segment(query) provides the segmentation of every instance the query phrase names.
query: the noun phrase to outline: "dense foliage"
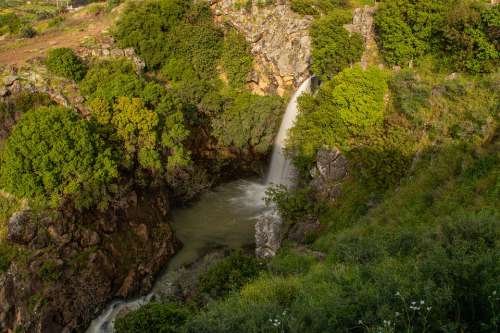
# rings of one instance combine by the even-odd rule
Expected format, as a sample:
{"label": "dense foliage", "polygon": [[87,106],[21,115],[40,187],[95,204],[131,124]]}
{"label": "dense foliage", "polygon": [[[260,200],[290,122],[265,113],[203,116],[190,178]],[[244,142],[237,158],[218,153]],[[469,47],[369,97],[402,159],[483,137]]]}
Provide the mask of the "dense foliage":
{"label": "dense foliage", "polygon": [[247,256],[238,251],[237,251],[213,265],[204,273],[199,278],[197,292],[203,294],[207,294],[214,298],[222,297],[233,291],[239,290],[243,285],[249,282],[257,276],[261,269],[261,263],[254,257]]}
{"label": "dense foliage", "polygon": [[5,144],[0,166],[1,173],[0,180],[2,187],[16,196],[40,200],[56,206],[69,197],[74,200],[77,207],[87,207],[98,203],[102,205],[106,204],[107,186],[118,176],[117,163],[117,158],[114,151],[108,146],[95,127],[90,123],[82,119],[73,111],[57,107],[42,107],[26,113],[13,130]]}
{"label": "dense foliage", "polygon": [[[182,66],[191,69],[199,76],[203,78],[213,76],[222,45],[222,32],[214,26],[209,8],[207,4],[176,0],[161,0],[157,1],[148,1],[144,3],[131,3],[117,23],[114,34],[120,45],[124,47],[134,47],[150,69],[156,69],[164,65],[172,67]],[[175,62],[175,66],[171,62]]]}
{"label": "dense foliage", "polygon": [[282,101],[278,96],[263,96],[253,95],[249,93],[241,93],[230,99],[224,111],[212,119],[213,134],[223,146],[233,146],[240,149],[254,149],[258,152],[267,152],[271,146],[281,117],[283,108]]}
{"label": "dense foliage", "polygon": [[292,0],[290,4],[292,10],[300,14],[305,15],[318,15],[340,7],[346,7],[350,4],[348,0]]}
{"label": "dense foliage", "polygon": [[351,21],[352,15],[350,11],[336,10],[329,14],[318,19],[313,24],[310,31],[312,42],[312,71],[315,75],[324,80],[330,79],[343,69],[360,60],[363,52],[363,39],[358,33],[350,34],[342,25]]}
{"label": "dense foliage", "polygon": [[332,80],[325,83],[314,97],[309,95],[303,96],[299,101],[300,113],[295,126],[291,132],[290,143],[292,147],[298,147],[301,156],[310,158],[315,155],[317,149],[324,147],[337,147],[348,150],[353,148],[350,144],[354,138],[367,135],[375,129],[383,124],[384,96],[388,90],[384,72],[376,68],[371,68],[365,71],[359,67],[355,67],[344,70]]}
{"label": "dense foliage", "polygon": [[253,60],[250,52],[250,48],[244,36],[232,29],[225,37],[221,58],[225,74],[226,74],[229,82],[232,86],[237,87],[243,86],[246,83],[253,64]]}
{"label": "dense foliage", "polygon": [[179,332],[179,327],[182,326],[190,315],[189,310],[172,303],[163,304],[155,303],[151,303],[142,307],[138,310],[127,316],[118,318],[115,325],[115,331],[118,333],[156,332],[161,333],[175,333]]}
{"label": "dense foliage", "polygon": [[72,80],[79,81],[85,76],[86,71],[86,67],[83,63],[81,59],[76,55],[72,49],[66,48],[56,48],[49,51],[46,61],[46,65],[49,70],[53,73]]}
{"label": "dense foliage", "polygon": [[104,61],[93,64],[80,84],[81,91],[87,97],[93,118],[100,124],[109,129],[116,139],[121,143],[124,150],[124,165],[135,170],[135,166],[157,172],[178,167],[186,166],[189,162],[189,154],[183,144],[190,134],[185,126],[183,107],[179,100],[165,89],[161,84],[152,81],[148,82],[136,73],[132,64],[124,59],[113,61]]}
{"label": "dense foliage", "polygon": [[474,1],[459,1],[449,0],[429,1],[389,0],[382,3],[376,15],[375,21],[384,58],[389,65],[405,65],[418,60],[423,56],[429,54],[437,55],[436,62],[452,70],[467,71],[473,73],[490,72],[499,64],[500,52],[498,41],[498,32],[500,28],[500,8],[496,6],[491,7],[483,3]]}

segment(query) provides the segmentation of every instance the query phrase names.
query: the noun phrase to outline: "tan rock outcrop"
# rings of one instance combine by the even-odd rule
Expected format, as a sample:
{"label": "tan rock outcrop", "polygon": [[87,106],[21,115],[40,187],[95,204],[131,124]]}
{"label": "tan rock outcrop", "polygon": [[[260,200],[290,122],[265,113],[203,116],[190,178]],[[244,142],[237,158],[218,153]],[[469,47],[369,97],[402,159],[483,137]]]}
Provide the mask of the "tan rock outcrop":
{"label": "tan rock outcrop", "polygon": [[310,76],[309,68],[311,55],[309,31],[312,21],[312,17],[304,17],[292,11],[289,6],[287,1],[278,0],[272,5],[259,5],[257,1],[253,1],[251,7],[238,5],[242,1],[234,0],[211,0],[212,7],[216,22],[221,25],[229,24],[243,34],[251,46],[251,51],[254,56],[254,68],[248,83],[252,91],[259,94],[277,93],[283,95],[290,91],[295,91],[305,79]]}

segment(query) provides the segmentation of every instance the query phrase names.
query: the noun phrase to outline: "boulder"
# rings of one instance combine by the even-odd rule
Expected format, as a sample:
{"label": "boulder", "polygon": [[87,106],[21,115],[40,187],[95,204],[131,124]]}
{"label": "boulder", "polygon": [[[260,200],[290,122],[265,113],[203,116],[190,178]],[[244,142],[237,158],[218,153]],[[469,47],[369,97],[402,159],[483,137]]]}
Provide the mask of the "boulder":
{"label": "boulder", "polygon": [[28,210],[25,210],[14,213],[8,221],[7,234],[7,239],[13,242],[21,244],[27,244],[32,241],[36,234],[37,229],[36,225],[32,220],[32,213]]}
{"label": "boulder", "polygon": [[336,148],[331,149],[321,149],[317,154],[315,167],[311,171],[312,178],[311,185],[320,199],[331,200],[336,200],[341,194],[341,189],[342,181],[349,175],[349,162],[345,156]]}
{"label": "boulder", "polygon": [[256,250],[256,255],[261,258],[267,258],[275,256],[280,247],[283,236],[283,232],[282,228],[283,222],[281,218],[277,212],[274,210],[261,215],[258,220],[255,226]]}

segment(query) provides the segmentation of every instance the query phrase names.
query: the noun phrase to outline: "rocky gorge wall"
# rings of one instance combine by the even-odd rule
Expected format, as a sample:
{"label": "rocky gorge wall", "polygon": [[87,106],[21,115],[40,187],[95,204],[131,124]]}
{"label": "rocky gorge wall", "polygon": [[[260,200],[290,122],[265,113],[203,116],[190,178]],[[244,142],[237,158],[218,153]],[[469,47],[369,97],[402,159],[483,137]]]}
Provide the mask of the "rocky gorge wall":
{"label": "rocky gorge wall", "polygon": [[268,5],[253,0],[250,7],[237,0],[210,0],[216,22],[221,25],[229,24],[245,36],[251,47],[251,51],[254,57],[254,68],[247,82],[251,90],[258,94],[266,94],[275,93],[281,96],[294,91],[311,75],[309,70],[311,55],[309,29],[312,23],[312,17],[304,17],[292,11],[287,1],[283,0],[278,0]]}
{"label": "rocky gorge wall", "polygon": [[15,213],[10,219],[7,226],[7,239],[22,251],[22,257],[11,264],[7,272],[0,274],[0,332],[66,332],[83,331],[100,310],[114,297],[128,298],[147,293],[153,284],[156,275],[174,254],[179,245],[167,221],[168,201],[162,191],[154,191],[149,195],[142,195],[132,191],[113,204],[107,212],[68,213],[52,212],[36,213],[28,209]]}

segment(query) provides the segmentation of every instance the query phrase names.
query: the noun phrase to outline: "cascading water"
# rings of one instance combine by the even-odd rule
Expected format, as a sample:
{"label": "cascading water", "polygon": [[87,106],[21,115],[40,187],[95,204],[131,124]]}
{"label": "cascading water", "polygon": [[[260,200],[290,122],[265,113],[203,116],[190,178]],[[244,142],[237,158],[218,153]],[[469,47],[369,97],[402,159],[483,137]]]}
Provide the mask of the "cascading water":
{"label": "cascading water", "polygon": [[[211,245],[219,245],[236,248],[252,242],[255,221],[267,221],[275,226],[280,220],[273,207],[266,208],[264,202],[266,189],[272,184],[278,185],[291,186],[294,173],[293,167],[283,151],[290,128],[293,126],[298,113],[297,100],[302,94],[311,90],[311,79],[307,79],[292,97],[287,108],[274,144],[269,170],[264,183],[241,180],[223,185],[203,195],[198,202],[187,208],[177,209],[172,212],[174,229],[177,236],[185,245],[171,261],[162,276],[158,278],[150,294],[135,300],[115,300],[93,321],[86,333],[110,333],[114,331],[114,320],[120,313],[136,309],[148,303],[155,298],[161,299],[164,292],[171,284],[171,277],[177,269],[192,262],[201,257],[204,249]],[[266,239],[273,239],[266,234]]]}
{"label": "cascading water", "polygon": [[295,174],[291,161],[286,156],[284,150],[289,130],[293,127],[298,114],[298,98],[303,94],[311,91],[311,86],[312,78],[308,78],[299,88],[292,97],[288,105],[286,110],[277,136],[274,143],[271,161],[265,185],[268,186],[272,184],[277,185],[283,185],[289,187],[292,183],[293,178]]}

